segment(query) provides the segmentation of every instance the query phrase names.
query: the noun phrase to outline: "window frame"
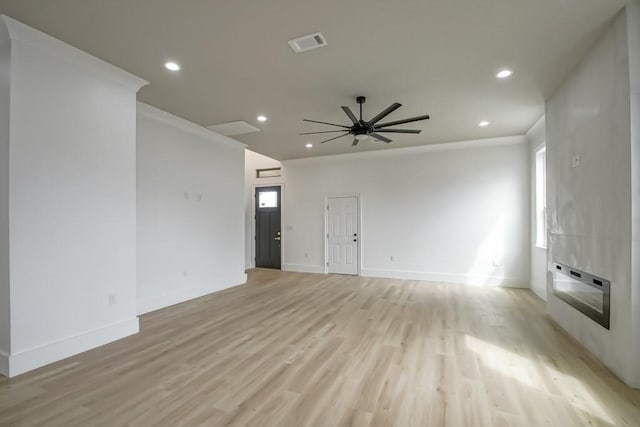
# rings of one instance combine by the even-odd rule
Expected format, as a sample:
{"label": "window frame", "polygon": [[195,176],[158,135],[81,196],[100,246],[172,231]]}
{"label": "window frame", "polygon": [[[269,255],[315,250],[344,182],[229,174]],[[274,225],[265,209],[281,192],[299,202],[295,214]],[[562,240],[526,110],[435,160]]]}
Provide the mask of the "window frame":
{"label": "window frame", "polygon": [[269,178],[274,178],[281,177],[281,167],[276,167],[274,168],[268,168],[256,169],[256,178],[258,179]]}
{"label": "window frame", "polygon": [[547,230],[548,226],[547,221],[546,178],[547,167],[546,144],[543,143],[535,149],[534,164],[534,173],[535,186],[534,190],[535,226],[535,247],[547,250]]}
{"label": "window frame", "polygon": [[[277,196],[278,192],[276,191],[258,191],[258,203],[256,207],[260,210],[265,209],[277,209],[278,207],[278,198]],[[273,194],[273,197],[269,197],[269,199],[274,199],[272,200],[265,200],[265,203],[271,202],[275,203],[272,205],[261,205],[262,200],[261,200],[263,195],[265,195],[265,199],[266,199],[266,195],[270,195]]]}

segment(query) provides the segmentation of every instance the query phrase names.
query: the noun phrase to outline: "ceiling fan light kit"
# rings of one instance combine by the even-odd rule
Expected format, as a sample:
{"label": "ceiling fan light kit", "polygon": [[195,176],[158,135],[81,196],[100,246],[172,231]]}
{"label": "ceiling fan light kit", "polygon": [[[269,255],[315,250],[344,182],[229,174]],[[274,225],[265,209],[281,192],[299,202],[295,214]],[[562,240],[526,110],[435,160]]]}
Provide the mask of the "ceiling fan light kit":
{"label": "ceiling fan light kit", "polygon": [[429,115],[424,115],[406,119],[388,122],[379,124],[381,120],[402,106],[400,103],[394,103],[368,121],[363,120],[362,115],[363,105],[366,101],[366,97],[362,96],[357,96],[356,101],[359,105],[359,120],[348,106],[341,107],[352,123],[350,126],[307,119],[303,119],[303,121],[314,123],[323,124],[343,128],[340,130],[336,130],[302,133],[299,135],[306,135],[330,133],[341,133],[343,134],[320,142],[325,143],[350,135],[354,136],[352,146],[357,146],[360,141],[370,138],[388,143],[393,141],[380,133],[396,133],[419,134],[422,130],[398,129],[388,129],[392,126],[425,120],[430,119]]}

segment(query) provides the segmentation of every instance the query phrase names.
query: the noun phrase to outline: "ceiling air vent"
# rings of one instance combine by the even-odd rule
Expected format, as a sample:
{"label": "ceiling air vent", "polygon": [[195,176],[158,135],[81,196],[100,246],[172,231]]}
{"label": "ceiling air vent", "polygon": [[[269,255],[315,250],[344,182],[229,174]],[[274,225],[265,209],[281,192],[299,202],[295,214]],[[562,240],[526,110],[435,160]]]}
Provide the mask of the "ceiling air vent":
{"label": "ceiling air vent", "polygon": [[245,134],[252,133],[260,131],[260,129],[246,122],[242,121],[236,121],[215,125],[207,126],[207,128],[222,135],[227,136],[232,136]]}
{"label": "ceiling air vent", "polygon": [[319,32],[312,34],[308,35],[292,40],[288,41],[291,48],[297,53],[306,51],[320,47],[326,46],[327,44],[326,40],[323,35]]}

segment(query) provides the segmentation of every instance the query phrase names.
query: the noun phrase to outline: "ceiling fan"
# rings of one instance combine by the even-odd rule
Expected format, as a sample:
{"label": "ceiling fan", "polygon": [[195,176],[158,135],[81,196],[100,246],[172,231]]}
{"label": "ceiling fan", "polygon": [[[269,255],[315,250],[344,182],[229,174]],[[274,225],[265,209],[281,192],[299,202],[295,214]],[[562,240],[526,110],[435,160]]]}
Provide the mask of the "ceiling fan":
{"label": "ceiling fan", "polygon": [[390,106],[368,121],[362,120],[362,111],[363,105],[366,101],[365,96],[358,96],[355,101],[359,104],[360,112],[360,119],[355,116],[350,108],[346,106],[341,107],[353,124],[350,126],[306,119],[302,120],[309,122],[329,125],[344,128],[340,130],[300,133],[300,135],[306,135],[345,132],[343,134],[320,142],[324,143],[335,140],[348,135],[354,135],[352,146],[357,146],[360,141],[368,137],[388,143],[392,142],[392,140],[380,134],[383,133],[400,133],[419,134],[422,130],[394,129],[388,129],[391,126],[430,119],[429,115],[425,115],[411,118],[378,124],[379,121],[403,105],[399,103],[394,103]]}

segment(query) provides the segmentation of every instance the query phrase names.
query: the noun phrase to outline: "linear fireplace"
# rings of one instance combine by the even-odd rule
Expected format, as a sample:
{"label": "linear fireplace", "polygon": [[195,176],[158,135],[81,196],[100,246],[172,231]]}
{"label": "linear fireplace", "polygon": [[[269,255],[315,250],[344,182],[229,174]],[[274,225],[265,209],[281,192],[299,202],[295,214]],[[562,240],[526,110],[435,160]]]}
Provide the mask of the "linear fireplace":
{"label": "linear fireplace", "polygon": [[555,295],[562,300],[607,329],[609,329],[610,315],[610,281],[557,262],[553,262],[553,290]]}

